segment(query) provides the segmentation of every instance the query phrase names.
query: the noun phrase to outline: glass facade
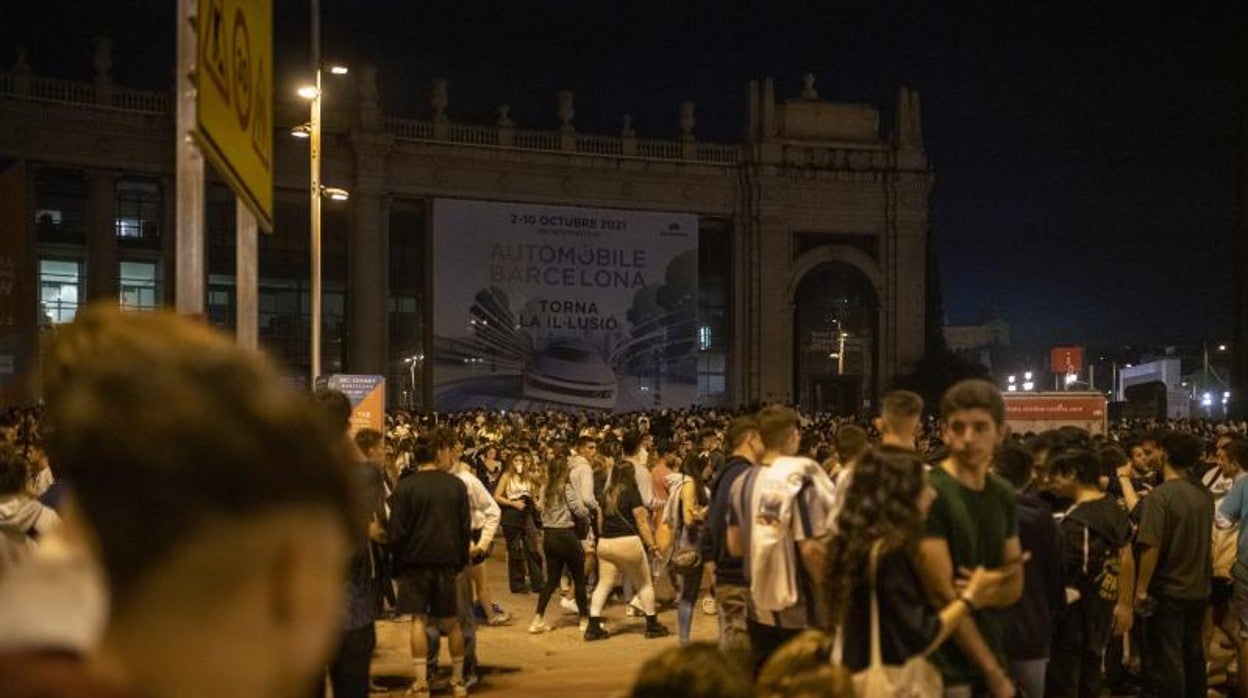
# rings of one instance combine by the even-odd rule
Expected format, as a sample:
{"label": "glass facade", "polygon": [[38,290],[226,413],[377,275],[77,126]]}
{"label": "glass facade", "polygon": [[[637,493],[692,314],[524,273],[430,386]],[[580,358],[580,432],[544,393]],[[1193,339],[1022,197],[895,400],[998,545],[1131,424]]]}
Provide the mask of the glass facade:
{"label": "glass facade", "polygon": [[39,263],[40,281],[40,325],[58,324],[72,321],[81,302],[85,298],[83,267],[82,262],[77,260],[41,258]]}
{"label": "glass facade", "polygon": [[115,233],[119,241],[125,244],[132,244],[158,246],[160,242],[161,226],[163,215],[161,189],[158,181],[138,178],[124,178],[117,181],[114,224]]}
{"label": "glass facade", "polygon": [[155,261],[122,261],[119,265],[119,300],[122,310],[154,310],[160,306],[161,293],[160,274],[160,263]]}
{"label": "glass facade", "polygon": [[389,364],[387,373],[388,397],[392,406],[418,410],[425,406],[422,387],[425,381],[425,312],[426,202],[419,200],[398,200],[392,203],[389,219],[389,274],[390,286],[389,309]]}
{"label": "glass facade", "polygon": [[732,227],[727,221],[712,219],[701,219],[699,228],[698,349],[698,403],[704,406],[722,406],[728,404],[730,398],[727,386],[727,358],[731,341],[728,331],[728,300],[730,296]]}
{"label": "glass facade", "polygon": [[87,211],[87,188],[85,176],[82,171],[51,168],[39,168],[35,178],[35,202],[34,219],[38,241],[43,242],[59,242],[82,243],[84,239]]}

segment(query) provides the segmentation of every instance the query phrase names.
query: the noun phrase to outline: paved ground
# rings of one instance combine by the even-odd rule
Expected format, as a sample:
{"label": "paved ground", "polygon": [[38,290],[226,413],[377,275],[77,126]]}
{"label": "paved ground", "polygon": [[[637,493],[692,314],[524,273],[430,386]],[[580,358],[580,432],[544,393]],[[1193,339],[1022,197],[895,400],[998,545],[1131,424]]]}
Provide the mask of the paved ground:
{"label": "paved ground", "polygon": [[[627,618],[619,602],[609,605],[604,614],[613,636],[603,641],[585,643],[577,627],[577,615],[563,612],[553,599],[547,613],[547,623],[553,630],[542,634],[529,634],[526,630],[535,610],[537,594],[511,595],[506,589],[504,560],[497,556],[489,562],[489,579],[495,602],[514,615],[510,625],[498,627],[478,626],[478,655],[483,667],[483,682],[471,690],[472,695],[505,696],[615,696],[626,691],[646,658],[677,645],[675,611],[666,605],[659,618],[671,631],[669,638],[644,639],[644,618]],[[378,652],[371,667],[377,683],[392,688],[392,692],[372,694],[401,696],[412,678],[407,624],[379,620],[377,624]],[[703,614],[699,606],[694,618],[692,639],[712,641],[717,637],[716,618]],[[441,666],[449,668],[449,656],[443,641]]]}

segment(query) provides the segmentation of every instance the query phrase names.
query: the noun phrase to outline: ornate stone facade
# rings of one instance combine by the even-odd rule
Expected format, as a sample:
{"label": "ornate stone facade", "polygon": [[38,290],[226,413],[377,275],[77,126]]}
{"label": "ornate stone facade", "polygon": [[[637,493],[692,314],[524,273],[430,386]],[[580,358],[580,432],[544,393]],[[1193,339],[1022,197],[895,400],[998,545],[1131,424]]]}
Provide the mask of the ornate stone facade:
{"label": "ornate stone facade", "polygon": [[[874,291],[875,312],[858,397],[867,400],[919,360],[924,344],[924,264],[932,177],[923,148],[918,94],[902,87],[891,132],[882,133],[878,108],[821,101],[812,75],[793,86],[800,98],[778,102],[771,79],[748,84],[748,135],[739,143],[708,143],[697,139],[694,104],[686,101],[674,111],[675,140],[639,137],[626,115],[619,136],[584,134],[574,127],[574,97],[570,90],[557,94],[554,131],[519,129],[504,104],[494,125],[455,123],[445,80],[432,84],[429,120],[385,118],[373,68],[353,72],[351,109],[326,112],[325,185],[348,188],[344,371],[391,374],[404,370],[390,343],[392,209],[401,202],[426,201],[442,197],[684,212],[715,222],[728,248],[726,402],[797,399],[799,353],[808,340],[796,325],[800,283],[809,272],[831,265],[852,268]],[[116,297],[113,276],[117,255],[110,208],[112,177],[134,172],[158,179],[165,191],[166,225],[172,224],[174,128],[171,94],[134,91],[112,83],[106,45],[97,45],[97,80],[85,85],[34,76],[22,56],[11,72],[0,74],[0,158],[25,163],[30,172],[43,167],[74,168],[89,172],[91,221],[83,247],[90,299]],[[277,201],[306,198],[306,148],[300,140],[275,140]],[[282,133],[304,120],[297,103],[277,104]],[[162,238],[166,298],[173,287],[172,234]],[[27,257],[21,283],[38,284],[38,258]],[[28,237],[35,239],[33,194],[27,197]]]}

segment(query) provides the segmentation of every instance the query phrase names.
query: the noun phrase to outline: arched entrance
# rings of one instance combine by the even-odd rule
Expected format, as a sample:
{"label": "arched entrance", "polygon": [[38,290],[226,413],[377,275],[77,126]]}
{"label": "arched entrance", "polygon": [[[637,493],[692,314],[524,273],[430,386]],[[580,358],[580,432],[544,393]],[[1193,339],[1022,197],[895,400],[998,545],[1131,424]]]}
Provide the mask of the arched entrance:
{"label": "arched entrance", "polygon": [[794,323],[794,396],[804,411],[830,411],[842,414],[852,414],[863,410],[865,400],[872,398],[880,369],[878,348],[880,344],[879,299],[873,280],[858,267],[845,261],[822,261],[813,265],[801,276],[793,293]]}

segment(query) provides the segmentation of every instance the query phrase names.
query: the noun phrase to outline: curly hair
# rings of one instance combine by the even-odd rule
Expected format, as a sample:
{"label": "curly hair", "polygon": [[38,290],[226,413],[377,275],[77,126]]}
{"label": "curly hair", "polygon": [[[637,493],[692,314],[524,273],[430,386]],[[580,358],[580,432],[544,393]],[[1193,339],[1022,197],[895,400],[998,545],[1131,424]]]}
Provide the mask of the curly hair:
{"label": "curly hair", "polygon": [[922,460],[915,452],[895,447],[883,446],[867,452],[852,471],[849,483],[841,499],[844,503],[836,519],[837,533],[827,559],[825,598],[827,617],[834,628],[842,622],[855,579],[866,566],[870,550],[876,540],[883,539],[882,554],[900,548],[912,549],[922,533],[922,516],[916,503],[926,484]]}

